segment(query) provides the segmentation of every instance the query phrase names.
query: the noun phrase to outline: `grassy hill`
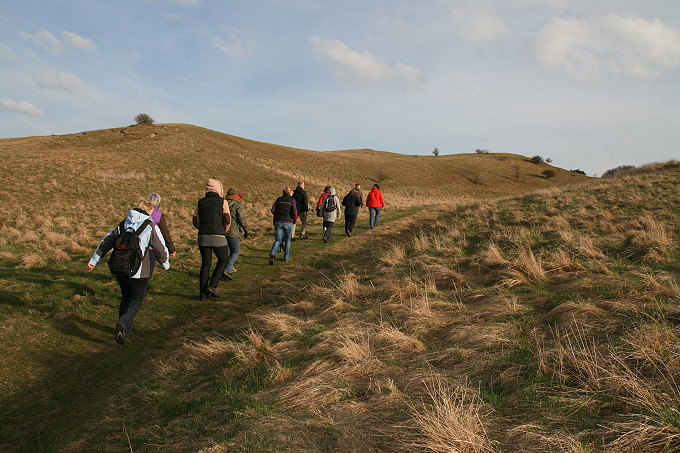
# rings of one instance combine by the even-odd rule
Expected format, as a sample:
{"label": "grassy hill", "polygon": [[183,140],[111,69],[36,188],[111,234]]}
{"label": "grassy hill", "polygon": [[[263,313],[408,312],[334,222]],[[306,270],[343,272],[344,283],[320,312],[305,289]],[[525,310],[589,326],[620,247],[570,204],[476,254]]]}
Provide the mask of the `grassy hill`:
{"label": "grassy hill", "polygon": [[[650,172],[612,180],[593,180],[512,155],[407,156],[368,150],[316,152],[255,142],[183,124],[106,130],[63,136],[0,140],[2,208],[7,214],[0,227],[0,380],[3,386],[0,445],[4,451],[202,451],[206,452],[495,451],[522,452],[677,451],[680,447],[680,342],[678,217],[680,170],[674,162]],[[138,331],[123,348],[112,342],[119,290],[103,266],[88,275],[84,264],[101,237],[138,197],[151,191],[161,192],[179,254],[168,273],[156,271],[147,301],[136,322]],[[283,186],[304,178],[313,196],[328,182],[345,191],[355,183],[381,182],[388,204],[382,227],[368,231],[364,212],[353,238],[334,237],[331,244],[321,244],[319,223],[311,225],[312,239],[293,244],[294,264],[270,266],[265,262],[271,241],[268,208]],[[206,304],[196,301],[199,259],[190,215],[209,175],[243,190],[255,234],[245,244],[234,281],[219,285],[224,298]],[[551,180],[540,176],[547,167],[558,172]]]}

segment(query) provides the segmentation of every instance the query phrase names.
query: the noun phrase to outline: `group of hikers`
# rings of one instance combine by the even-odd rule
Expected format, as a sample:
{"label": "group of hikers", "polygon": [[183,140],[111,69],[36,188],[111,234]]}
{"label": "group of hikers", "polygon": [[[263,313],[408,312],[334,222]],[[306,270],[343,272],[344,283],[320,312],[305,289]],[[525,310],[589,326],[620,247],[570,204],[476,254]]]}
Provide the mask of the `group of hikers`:
{"label": "group of hikers", "polygon": [[[115,327],[115,342],[124,344],[127,337],[135,331],[134,320],[146,296],[147,287],[157,262],[167,271],[170,267],[169,258],[176,256],[176,250],[161,208],[161,195],[152,193],[138,201],[136,208],[128,211],[124,220],[104,236],[88,263],[88,272],[92,270],[108,252],[112,251],[108,262],[111,273],[117,278],[121,292],[118,321]],[[198,230],[197,241],[201,257],[201,266],[199,276],[199,300],[219,299],[217,288],[220,280],[232,280],[236,261],[240,253],[241,236],[245,239],[249,234],[244,210],[242,192],[231,187],[225,193],[221,181],[212,177],[206,183],[205,196],[197,202],[191,222]],[[364,201],[360,184],[356,184],[340,202],[334,187],[326,186],[316,204],[316,216],[323,218],[323,243],[329,243],[334,223],[342,218],[341,205],[345,208],[345,234],[351,238],[360,208],[366,206],[369,210],[369,228],[378,226],[381,211],[386,205],[378,183],[374,185]],[[285,261],[291,261],[291,242],[295,240],[297,224],[300,220],[299,239],[307,239],[306,230],[308,222],[309,204],[304,181],[300,181],[294,191],[289,187],[284,188],[282,195],[276,199],[272,207],[275,240],[269,255],[269,264],[273,265],[278,251],[283,249]],[[217,264],[211,273],[213,253],[217,259]]]}

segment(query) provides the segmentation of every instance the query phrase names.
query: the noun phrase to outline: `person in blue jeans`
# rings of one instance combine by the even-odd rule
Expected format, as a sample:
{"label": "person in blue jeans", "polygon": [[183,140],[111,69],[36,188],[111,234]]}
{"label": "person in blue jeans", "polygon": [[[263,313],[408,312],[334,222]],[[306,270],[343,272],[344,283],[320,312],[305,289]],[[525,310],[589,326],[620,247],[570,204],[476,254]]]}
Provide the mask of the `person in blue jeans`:
{"label": "person in blue jeans", "polygon": [[285,187],[281,196],[275,201],[271,209],[273,217],[275,240],[272,246],[269,257],[269,264],[273,265],[280,246],[284,244],[284,258],[287,262],[291,261],[291,248],[292,228],[298,217],[298,213],[295,201],[291,195],[291,191],[290,187]]}
{"label": "person in blue jeans", "polygon": [[385,201],[382,193],[378,184],[374,184],[373,188],[371,190],[368,195],[365,203],[369,210],[369,224],[370,228],[378,227],[381,210],[385,207]]}
{"label": "person in blue jeans", "polygon": [[223,279],[228,280],[232,280],[232,274],[234,270],[234,265],[240,253],[241,230],[243,233],[244,240],[248,237],[248,229],[243,208],[241,191],[234,188],[229,188],[225,197],[228,203],[232,221],[229,228],[226,233],[227,244],[229,249],[229,258],[223,275]]}

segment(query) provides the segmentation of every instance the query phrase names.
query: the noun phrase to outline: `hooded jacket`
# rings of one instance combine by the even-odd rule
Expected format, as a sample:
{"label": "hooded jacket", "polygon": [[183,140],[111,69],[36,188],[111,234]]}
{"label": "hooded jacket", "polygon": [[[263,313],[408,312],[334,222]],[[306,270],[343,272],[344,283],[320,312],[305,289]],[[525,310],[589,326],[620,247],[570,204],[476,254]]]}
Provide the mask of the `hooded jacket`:
{"label": "hooded jacket", "polygon": [[334,197],[335,201],[335,210],[329,212],[325,211],[325,197],[323,203],[321,206],[322,216],[324,222],[334,222],[342,217],[341,206],[340,200],[336,195],[335,188],[331,188],[329,193],[328,193],[327,197]]}
{"label": "hooded jacket", "polygon": [[362,205],[362,201],[358,194],[356,189],[352,189],[343,199],[342,204],[345,208],[345,216],[348,217],[357,216],[359,209]]}
{"label": "hooded jacket", "polygon": [[246,221],[241,197],[237,195],[229,195],[226,197],[229,207],[232,221],[226,235],[227,237],[240,238],[242,229],[245,233],[248,228]]}
{"label": "hooded jacket", "polygon": [[[166,246],[162,233],[155,223],[152,220],[141,233],[139,237],[139,245],[144,254],[143,260],[139,269],[131,278],[150,278],[153,271],[150,264],[150,253],[153,253],[156,259],[163,267],[166,271],[170,268],[169,257],[169,252]],[[90,259],[89,264],[96,266],[101,259],[113,248],[118,237],[122,232],[119,224],[104,237]],[[140,209],[134,209],[127,212],[124,222],[124,230],[131,228],[135,230],[141,226],[144,221],[152,218],[147,212]]]}
{"label": "hooded jacket", "polygon": [[298,211],[298,214],[310,211],[309,210],[308,203],[308,196],[304,188],[298,186],[294,191],[293,195],[292,195],[296,202]]}
{"label": "hooded jacket", "polygon": [[366,206],[370,208],[385,208],[385,203],[383,195],[378,188],[374,186],[369,193],[366,199]]}

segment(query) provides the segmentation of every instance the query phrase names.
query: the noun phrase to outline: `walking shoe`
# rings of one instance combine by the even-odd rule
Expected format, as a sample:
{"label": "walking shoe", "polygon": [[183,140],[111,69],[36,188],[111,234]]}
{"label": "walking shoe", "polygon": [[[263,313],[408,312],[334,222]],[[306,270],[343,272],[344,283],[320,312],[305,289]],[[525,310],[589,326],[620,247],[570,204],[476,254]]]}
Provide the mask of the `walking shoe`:
{"label": "walking shoe", "polygon": [[308,236],[304,235],[306,234],[301,234],[300,237],[301,240],[308,239]]}
{"label": "walking shoe", "polygon": [[207,292],[210,297],[214,299],[219,299],[219,295],[217,293],[216,288],[208,286],[210,287],[207,288]]}
{"label": "walking shoe", "polygon": [[327,238],[324,237],[323,240],[324,243],[328,243],[329,242]]}
{"label": "walking shoe", "polygon": [[291,238],[291,241],[296,241],[296,238],[292,237],[294,238]]}
{"label": "walking shoe", "polygon": [[125,335],[125,329],[123,324],[121,323],[117,323],[116,326],[116,332],[115,339],[116,343],[121,344],[121,345],[125,343],[126,336]]}
{"label": "walking shoe", "polygon": [[201,302],[209,300],[209,295],[207,294],[200,294],[199,299]]}
{"label": "walking shoe", "polygon": [[232,276],[229,274],[230,273],[224,272],[220,279],[221,280],[225,281],[229,281],[233,280]]}
{"label": "walking shoe", "polygon": [[270,255],[269,258],[269,264],[272,265],[274,264],[275,257],[274,255]]}
{"label": "walking shoe", "polygon": [[347,237],[351,237],[352,235],[350,231],[348,230],[346,230],[346,233]]}

